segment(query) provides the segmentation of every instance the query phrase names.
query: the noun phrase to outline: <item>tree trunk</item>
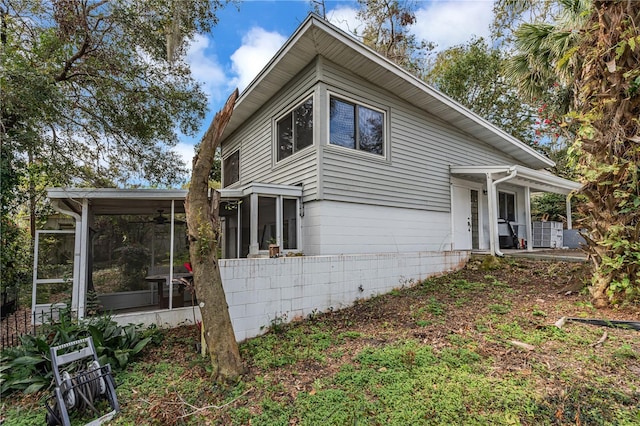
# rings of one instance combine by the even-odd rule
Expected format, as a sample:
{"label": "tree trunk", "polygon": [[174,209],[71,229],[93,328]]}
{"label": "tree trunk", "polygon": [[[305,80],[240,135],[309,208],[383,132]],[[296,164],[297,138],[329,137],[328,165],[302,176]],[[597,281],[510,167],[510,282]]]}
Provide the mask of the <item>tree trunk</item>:
{"label": "tree trunk", "polygon": [[584,200],[578,210],[585,216],[577,225],[587,229],[587,250],[595,267],[591,290],[594,306],[603,307],[610,303],[617,303],[637,297],[640,293],[640,166],[640,127],[637,120],[640,115],[640,68],[640,39],[638,28],[640,20],[640,3],[633,1],[616,1],[594,0],[590,19],[578,50],[583,62],[581,72],[576,79],[578,102],[577,120],[580,126],[573,148],[577,169],[581,173],[583,186],[580,193]]}
{"label": "tree trunk", "polygon": [[232,381],[244,372],[228,309],[217,258],[219,227],[218,207],[219,201],[219,193],[214,191],[214,196],[209,199],[209,175],[213,162],[216,149],[223,132],[231,117],[238,94],[237,88],[229,98],[222,110],[218,112],[202,140],[199,151],[194,158],[192,176],[185,204],[189,238],[189,250],[196,293],[202,316],[205,337],[213,369],[214,380],[221,382]]}

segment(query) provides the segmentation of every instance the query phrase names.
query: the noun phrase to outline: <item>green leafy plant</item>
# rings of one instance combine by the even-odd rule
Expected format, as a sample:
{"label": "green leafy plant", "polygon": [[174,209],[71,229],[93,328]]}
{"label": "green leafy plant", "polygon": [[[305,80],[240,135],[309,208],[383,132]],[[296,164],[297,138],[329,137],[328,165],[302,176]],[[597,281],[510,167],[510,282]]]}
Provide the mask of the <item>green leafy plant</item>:
{"label": "green leafy plant", "polygon": [[115,371],[121,370],[152,341],[156,342],[160,337],[155,328],[142,329],[139,325],[130,324],[126,326],[120,326],[108,316],[93,317],[87,321],[79,321],[74,318],[69,309],[61,311],[58,322],[43,325],[37,336],[25,335],[21,337],[21,346],[5,349],[0,356],[0,394],[4,396],[16,391],[28,393],[36,392],[50,385],[53,375],[51,368],[50,348],[72,341],[92,336],[101,365],[110,364]]}

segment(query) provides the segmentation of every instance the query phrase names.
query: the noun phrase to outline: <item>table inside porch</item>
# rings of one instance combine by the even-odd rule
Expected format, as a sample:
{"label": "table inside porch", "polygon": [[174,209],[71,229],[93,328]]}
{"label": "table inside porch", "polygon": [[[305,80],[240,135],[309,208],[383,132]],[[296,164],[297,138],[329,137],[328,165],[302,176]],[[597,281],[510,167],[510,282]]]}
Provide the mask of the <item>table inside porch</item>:
{"label": "table inside porch", "polygon": [[[145,281],[152,283],[157,283],[158,299],[158,304],[161,309],[165,309],[169,308],[169,287],[171,279],[171,274],[158,274],[145,277]],[[184,298],[185,284],[182,280],[190,280],[194,277],[192,273],[173,273],[173,295],[172,308],[180,307],[184,307]]]}

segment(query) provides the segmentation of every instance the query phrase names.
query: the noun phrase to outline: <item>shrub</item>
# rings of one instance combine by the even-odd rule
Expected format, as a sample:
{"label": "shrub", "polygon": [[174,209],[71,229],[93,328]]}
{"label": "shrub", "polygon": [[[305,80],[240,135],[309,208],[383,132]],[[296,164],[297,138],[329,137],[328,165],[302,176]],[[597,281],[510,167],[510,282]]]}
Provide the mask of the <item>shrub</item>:
{"label": "shrub", "polygon": [[31,393],[46,388],[52,383],[53,373],[51,368],[50,347],[91,336],[101,365],[109,363],[114,371],[122,370],[134,356],[138,354],[152,341],[156,342],[161,338],[156,328],[143,329],[140,325],[131,324],[120,326],[108,316],[101,316],[79,321],[73,318],[70,310],[61,312],[59,322],[43,325],[38,335],[22,335],[20,346],[3,350],[0,354],[0,395],[4,396],[16,391]]}

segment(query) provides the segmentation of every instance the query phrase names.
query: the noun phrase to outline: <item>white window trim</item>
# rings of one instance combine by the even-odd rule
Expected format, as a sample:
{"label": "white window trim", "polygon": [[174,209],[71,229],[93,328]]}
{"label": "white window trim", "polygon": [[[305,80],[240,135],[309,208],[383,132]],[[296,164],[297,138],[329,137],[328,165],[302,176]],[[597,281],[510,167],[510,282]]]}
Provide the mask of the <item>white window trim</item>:
{"label": "white window trim", "polygon": [[[298,97],[294,103],[282,113],[272,119],[272,163],[274,166],[283,164],[299,154],[312,148],[316,145],[315,130],[317,123],[316,115],[315,113],[317,106],[315,91],[305,92],[303,96]],[[278,129],[278,122],[280,121],[303,104],[311,98],[313,111],[312,117],[314,130],[312,132],[312,143],[298,151],[295,150],[295,140],[294,142],[293,153],[287,157],[279,160],[278,157],[279,150]]]}
{"label": "white window trim", "polygon": [[[368,157],[374,159],[388,161],[390,150],[389,143],[390,139],[389,134],[390,129],[388,108],[374,106],[368,101],[342,94],[331,90],[327,90],[326,113],[326,129],[327,139],[325,142],[328,147],[345,152],[356,153],[355,155]],[[355,149],[333,144],[330,141],[330,130],[331,126],[330,119],[330,106],[332,97],[360,106],[367,108],[374,111],[379,112],[383,115],[383,154],[376,154],[365,151],[359,149]]]}
{"label": "white window trim", "polygon": [[[300,197],[281,195],[277,195],[257,193],[257,196],[263,198],[276,198],[276,243],[280,248],[280,254],[295,253],[302,253],[302,240],[301,211],[300,207],[302,202]],[[296,249],[284,249],[282,236],[283,228],[283,220],[282,216],[283,208],[283,199],[296,199],[296,205],[297,218],[296,223]],[[258,249],[258,253],[262,255],[264,254],[268,254],[269,250]],[[255,243],[259,246],[258,242]]]}

